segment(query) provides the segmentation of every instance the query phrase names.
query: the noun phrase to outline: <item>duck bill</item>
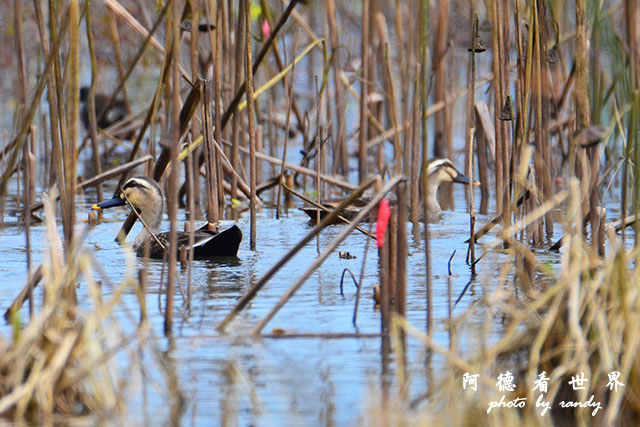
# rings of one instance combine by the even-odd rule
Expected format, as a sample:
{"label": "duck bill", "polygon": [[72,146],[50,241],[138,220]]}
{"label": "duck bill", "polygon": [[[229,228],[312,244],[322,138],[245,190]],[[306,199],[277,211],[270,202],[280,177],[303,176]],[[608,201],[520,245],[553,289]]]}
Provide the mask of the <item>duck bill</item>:
{"label": "duck bill", "polygon": [[470,182],[469,178],[464,175],[460,174],[458,174],[453,180],[453,182],[463,184],[467,184],[467,186]]}
{"label": "duck bill", "polygon": [[[469,178],[464,175],[460,174],[458,174],[453,180],[453,182],[458,183],[464,184],[468,185],[471,184]],[[475,186],[479,186],[482,184],[481,183],[477,181],[473,181],[472,185]]]}
{"label": "duck bill", "polygon": [[117,206],[121,206],[125,205],[125,201],[118,195],[109,200],[106,200],[99,203],[93,205],[92,208],[94,210],[98,210],[105,209]]}

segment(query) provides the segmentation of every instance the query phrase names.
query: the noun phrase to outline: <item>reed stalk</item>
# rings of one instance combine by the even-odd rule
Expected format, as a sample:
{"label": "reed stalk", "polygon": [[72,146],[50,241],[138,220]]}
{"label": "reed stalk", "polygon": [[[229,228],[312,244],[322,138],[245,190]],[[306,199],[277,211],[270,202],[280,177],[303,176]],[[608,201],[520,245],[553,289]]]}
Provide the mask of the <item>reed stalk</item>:
{"label": "reed stalk", "polygon": [[[25,238],[26,261],[27,281],[31,276],[31,232],[30,228],[31,218],[31,213],[30,206],[33,198],[31,186],[32,176],[34,177],[36,172],[32,165],[32,156],[30,144],[28,142],[23,145],[22,160],[23,158],[23,198],[24,214],[23,219]],[[19,105],[17,115],[23,119],[25,118],[25,109],[27,101],[27,89],[26,84],[27,80],[22,30],[22,11],[21,0],[15,0],[13,10],[14,16],[13,23],[15,31],[14,36],[15,49],[18,61],[18,73]],[[31,285],[28,291],[29,302],[29,317],[32,318],[34,313],[33,294]],[[32,132],[30,136],[33,140],[34,136]]]}
{"label": "reed stalk", "polygon": [[368,136],[367,115],[367,101],[369,89],[368,88],[370,76],[369,75],[369,60],[368,56],[369,44],[369,24],[370,4],[370,0],[362,0],[362,28],[361,59],[362,75],[361,79],[360,92],[358,146],[358,174],[360,183],[363,183],[368,173],[368,161],[366,141]]}
{"label": "reed stalk", "polygon": [[[468,187],[469,212],[470,220],[470,230],[469,249],[467,255],[467,263],[471,266],[472,272],[475,272],[475,211],[473,185],[473,158],[475,131],[475,122],[471,116],[474,110],[469,110],[469,114],[467,121],[470,127],[469,131],[469,139],[466,146],[468,150],[467,155],[468,160],[467,165],[467,175],[471,183]],[[474,11],[471,28],[471,45],[470,76],[468,93],[470,98],[469,104],[472,108],[475,104],[475,89],[474,89],[476,70],[476,61],[475,57],[479,41],[478,26],[478,12]]]}
{"label": "reed stalk", "polygon": [[253,70],[251,64],[253,64],[252,57],[252,42],[251,27],[250,6],[248,0],[244,0],[245,33],[246,53],[245,71],[246,91],[246,98],[248,106],[248,115],[250,158],[250,187],[251,191],[250,200],[250,249],[255,251],[257,243],[257,234],[256,213],[257,207],[256,202],[256,148],[254,114],[254,103]]}
{"label": "reed stalk", "polygon": [[[278,181],[281,185],[284,183],[284,174],[288,147],[291,113],[293,102],[293,90],[295,75],[295,67],[296,61],[293,61],[287,91],[287,101],[286,120],[283,150],[280,172]],[[281,191],[282,185],[278,187],[276,199],[276,219],[279,219],[280,215],[280,209]],[[295,58],[300,35],[297,31],[293,47],[293,55]]]}
{"label": "reed stalk", "polygon": [[[426,80],[428,35],[427,28],[428,24],[429,4],[428,0],[420,0],[419,25],[421,32],[419,46],[418,44],[420,63],[420,98],[421,122],[420,126],[421,132],[422,160],[423,210],[425,217],[428,210],[429,175],[426,171],[428,166],[429,145],[428,140],[426,110],[427,112],[427,80]],[[426,277],[426,330],[429,335],[433,332],[433,304],[432,281],[432,271],[430,247],[430,239],[429,224],[425,220],[424,229],[425,253]]]}
{"label": "reed stalk", "polygon": [[169,156],[171,164],[167,197],[168,213],[170,222],[168,263],[168,274],[166,290],[164,329],[165,335],[171,335],[173,326],[175,281],[177,274],[177,222],[178,188],[179,171],[178,166],[178,149],[181,136],[180,128],[181,123],[180,110],[180,72],[179,68],[180,48],[180,8],[178,2],[173,2],[170,17],[170,32],[168,36],[173,59],[172,63],[171,98],[171,124],[169,139]]}
{"label": "reed stalk", "polygon": [[[96,83],[98,78],[98,72],[93,37],[93,32],[91,24],[91,0],[85,0],[85,22],[87,30],[87,41],[89,50],[91,66],[91,83],[87,100],[88,106],[89,128],[89,135],[91,140],[94,168],[97,176],[102,173],[98,140],[97,124],[95,102]],[[98,200],[104,200],[103,190],[101,183],[96,186]]]}
{"label": "reed stalk", "polygon": [[216,150],[213,142],[211,113],[212,107],[210,99],[210,94],[212,91],[211,81],[203,80],[201,82],[203,104],[202,105],[203,131],[205,142],[204,149],[206,177],[207,199],[207,218],[209,223],[217,230],[219,221],[218,188],[220,184],[217,180],[217,160]]}
{"label": "reed stalk", "polygon": [[[346,136],[345,113],[345,103],[339,76],[342,71],[339,32],[339,28],[337,20],[336,0],[326,0],[326,13],[329,30],[329,37],[331,48],[331,67],[333,71],[333,80],[335,100],[334,105],[336,125],[335,144],[337,155],[337,171],[343,175],[345,179],[349,179],[349,169],[348,146]],[[296,50],[294,48],[294,56]]]}

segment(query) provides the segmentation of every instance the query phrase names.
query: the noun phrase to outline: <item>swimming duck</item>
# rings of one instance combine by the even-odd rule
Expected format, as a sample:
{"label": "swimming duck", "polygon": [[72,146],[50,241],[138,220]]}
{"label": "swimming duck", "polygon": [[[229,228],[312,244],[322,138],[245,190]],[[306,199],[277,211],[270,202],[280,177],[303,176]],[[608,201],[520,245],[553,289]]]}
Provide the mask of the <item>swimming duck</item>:
{"label": "swimming duck", "polygon": [[[126,116],[127,110],[125,102],[121,99],[115,99],[105,114],[103,114],[104,108],[107,106],[110,96],[100,93],[95,93],[95,99],[96,117],[98,120],[97,125],[99,129],[104,129],[121,120]],[[89,116],[88,103],[89,87],[84,87],[80,88],[80,100],[82,104],[81,115],[81,119],[86,129],[89,130]]]}
{"label": "swimming duck", "polygon": [[[146,244],[149,244],[149,258],[162,259],[169,244],[169,232],[160,233],[163,214],[163,194],[160,186],[156,181],[146,177],[133,177],[124,184],[121,190],[111,199],[93,205],[91,209],[98,210],[128,204],[137,211],[146,225],[134,240],[132,246],[138,256],[144,256]],[[198,259],[223,256],[236,256],[242,237],[242,232],[236,225],[219,232],[207,230],[206,225],[194,232],[194,258]],[[178,248],[188,247],[190,232],[177,232]],[[151,233],[156,236],[157,240],[153,237]]]}
{"label": "swimming duck", "polygon": [[[428,208],[426,218],[427,222],[432,223],[439,222],[441,218],[441,209],[437,197],[437,192],[440,185],[446,183],[454,182],[456,183],[469,184],[469,179],[455,168],[452,162],[446,158],[433,158],[428,161],[427,170],[429,177],[429,185]],[[354,218],[360,210],[370,199],[366,194],[360,199],[358,199],[341,213],[345,218],[350,220]],[[314,207],[305,207],[301,209],[315,221],[318,209]],[[340,202],[339,200],[328,201],[322,204],[329,209],[334,209]],[[328,213],[324,211],[320,211],[321,219]],[[374,220],[376,215],[371,215],[369,220]],[[425,221],[425,216],[421,215],[420,221]],[[477,182],[473,185],[479,185]]]}

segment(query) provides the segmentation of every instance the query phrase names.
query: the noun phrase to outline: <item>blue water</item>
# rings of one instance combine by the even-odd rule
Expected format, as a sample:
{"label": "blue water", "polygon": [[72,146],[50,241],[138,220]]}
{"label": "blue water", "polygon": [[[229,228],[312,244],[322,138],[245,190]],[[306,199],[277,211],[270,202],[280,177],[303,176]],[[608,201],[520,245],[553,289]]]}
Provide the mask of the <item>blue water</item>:
{"label": "blue water", "polygon": [[[385,392],[392,396],[398,392],[394,353],[385,360],[381,350],[382,338],[249,338],[248,333],[317,256],[316,241],[310,242],[270,280],[258,295],[227,329],[229,336],[220,336],[214,328],[244,293],[311,229],[304,214],[295,207],[276,220],[273,208],[265,209],[258,214],[257,251],[250,251],[248,213],[242,215],[238,222],[245,235],[236,261],[194,261],[191,289],[191,310],[187,310],[183,294],[176,289],[174,330],[170,338],[163,336],[165,294],[159,295],[161,283],[166,282],[167,268],[162,262],[135,260],[135,268],[145,268],[147,273],[146,305],[153,343],[159,347],[170,371],[174,372],[185,402],[178,417],[186,424],[209,425],[230,421],[239,425],[355,423]],[[367,237],[355,231],[338,247],[355,255],[357,259],[341,260],[336,252],[330,256],[264,329],[265,335],[281,329],[289,333],[351,333],[374,334],[380,332],[380,313],[373,305],[372,288],[378,282],[377,247],[370,241],[357,327],[352,324],[356,289],[348,275],[345,281],[344,296],[340,295],[339,284],[343,269],[348,268],[359,278]],[[445,211],[443,223],[431,226],[435,332],[434,337],[443,347],[448,347],[449,335],[443,324],[448,316],[449,298],[447,264],[453,250],[457,251],[450,265],[453,273],[451,297],[455,300],[472,276],[465,262],[468,216],[459,208],[455,211]],[[127,418],[146,424],[169,419],[177,404],[170,394],[162,391],[167,378],[148,348],[141,358],[147,380],[133,380],[129,388]],[[109,279],[97,275],[106,298],[112,295],[114,287],[126,276],[126,253],[113,239],[126,215],[126,209],[105,211],[103,223],[88,228],[85,244]],[[0,268],[0,307],[8,307],[26,278],[23,229],[7,226],[3,231],[0,255],[5,261]],[[409,247],[407,295],[407,319],[423,332],[426,327],[425,255],[422,243],[422,226],[415,237],[408,223]],[[424,345],[416,339],[408,339],[408,371],[411,379],[410,395],[420,395],[426,388],[426,371],[424,367]],[[136,331],[140,306],[133,289],[127,289],[114,315],[124,333]],[[320,246],[324,249],[344,227],[335,224],[320,233]],[[45,248],[43,224],[31,227],[33,248]],[[88,225],[81,223],[95,196],[89,191],[78,209],[79,230]],[[80,308],[91,311],[91,299],[81,282],[78,291]],[[472,289],[455,310],[454,315],[462,312],[475,298]],[[179,280],[186,295],[188,282],[187,270],[181,270]],[[33,252],[34,266],[41,262],[42,250]],[[133,369],[125,356],[119,356],[126,369]],[[455,188],[457,199],[463,200],[463,187]],[[36,290],[36,301],[41,301],[41,293]],[[442,361],[436,357],[431,361],[436,365]],[[20,313],[26,321],[26,308]]]}

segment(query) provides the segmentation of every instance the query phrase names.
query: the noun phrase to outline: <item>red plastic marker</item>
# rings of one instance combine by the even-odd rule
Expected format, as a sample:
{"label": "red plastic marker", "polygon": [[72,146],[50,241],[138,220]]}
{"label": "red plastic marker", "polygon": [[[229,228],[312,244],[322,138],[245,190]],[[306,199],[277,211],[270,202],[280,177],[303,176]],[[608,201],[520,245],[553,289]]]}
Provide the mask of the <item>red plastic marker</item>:
{"label": "red plastic marker", "polygon": [[378,215],[376,227],[377,246],[380,248],[384,245],[385,233],[387,228],[390,215],[389,201],[386,199],[382,199],[379,204],[378,211]]}

